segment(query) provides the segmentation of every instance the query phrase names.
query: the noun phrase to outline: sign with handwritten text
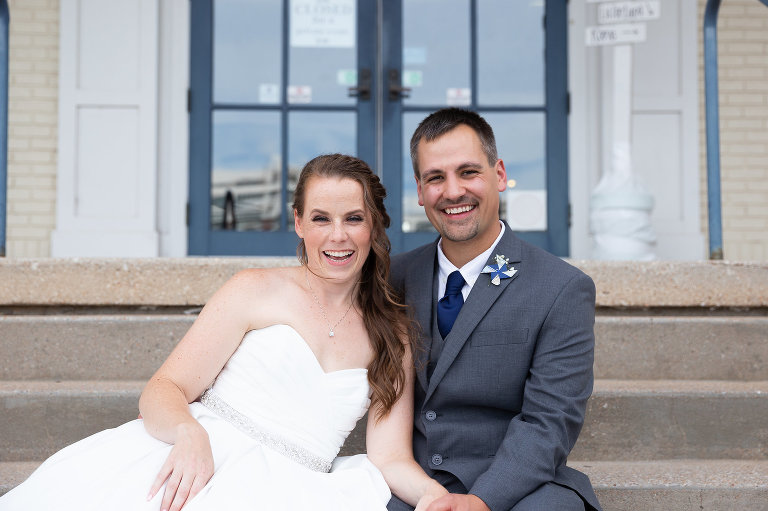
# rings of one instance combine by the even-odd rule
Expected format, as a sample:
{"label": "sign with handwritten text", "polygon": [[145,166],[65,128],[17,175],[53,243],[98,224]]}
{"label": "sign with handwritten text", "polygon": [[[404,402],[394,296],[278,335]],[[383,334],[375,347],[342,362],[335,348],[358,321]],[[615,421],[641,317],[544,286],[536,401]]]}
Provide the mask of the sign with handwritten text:
{"label": "sign with handwritten text", "polygon": [[354,48],[356,38],[356,0],[290,0],[290,44],[294,47],[332,48]]}
{"label": "sign with handwritten text", "polygon": [[633,1],[613,2],[603,3],[598,6],[597,15],[599,24],[610,24],[654,20],[660,18],[660,6],[661,2],[657,0],[649,1]]}
{"label": "sign with handwritten text", "polygon": [[646,40],[646,25],[642,23],[637,23],[633,24],[626,24],[606,25],[587,27],[586,32],[586,46],[599,46],[642,42]]}

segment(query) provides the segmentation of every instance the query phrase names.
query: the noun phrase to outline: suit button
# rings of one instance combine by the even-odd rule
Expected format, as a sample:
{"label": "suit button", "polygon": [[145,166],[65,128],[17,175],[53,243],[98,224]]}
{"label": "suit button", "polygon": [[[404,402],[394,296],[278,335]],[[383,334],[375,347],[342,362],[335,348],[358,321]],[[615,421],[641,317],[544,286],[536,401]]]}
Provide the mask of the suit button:
{"label": "suit button", "polygon": [[430,410],[425,413],[425,418],[429,421],[434,421],[437,417],[436,411]]}
{"label": "suit button", "polygon": [[438,466],[442,464],[443,460],[442,456],[439,454],[433,454],[432,459],[431,457],[432,464]]}

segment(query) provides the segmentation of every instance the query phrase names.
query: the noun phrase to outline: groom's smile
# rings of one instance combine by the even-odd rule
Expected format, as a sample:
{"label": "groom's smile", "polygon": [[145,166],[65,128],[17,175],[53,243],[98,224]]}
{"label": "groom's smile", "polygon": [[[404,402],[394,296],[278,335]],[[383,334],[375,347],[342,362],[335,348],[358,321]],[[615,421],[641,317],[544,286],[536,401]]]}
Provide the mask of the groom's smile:
{"label": "groom's smile", "polygon": [[474,204],[473,206],[468,205],[466,206],[454,207],[444,208],[444,212],[449,215],[457,215],[471,211],[475,208]]}

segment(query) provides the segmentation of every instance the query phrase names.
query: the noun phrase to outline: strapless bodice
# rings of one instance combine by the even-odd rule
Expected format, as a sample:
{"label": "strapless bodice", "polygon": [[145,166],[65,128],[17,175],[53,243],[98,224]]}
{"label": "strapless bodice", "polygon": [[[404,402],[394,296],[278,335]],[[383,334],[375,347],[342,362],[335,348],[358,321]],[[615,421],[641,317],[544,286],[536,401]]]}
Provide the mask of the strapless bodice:
{"label": "strapless bodice", "polygon": [[203,398],[204,404],[231,421],[250,434],[255,431],[270,438],[285,439],[292,445],[329,462],[333,460],[356,423],[366,412],[370,403],[370,390],[367,379],[367,370],[362,368],[325,372],[307,343],[295,329],[286,325],[274,325],[263,329],[249,331]]}

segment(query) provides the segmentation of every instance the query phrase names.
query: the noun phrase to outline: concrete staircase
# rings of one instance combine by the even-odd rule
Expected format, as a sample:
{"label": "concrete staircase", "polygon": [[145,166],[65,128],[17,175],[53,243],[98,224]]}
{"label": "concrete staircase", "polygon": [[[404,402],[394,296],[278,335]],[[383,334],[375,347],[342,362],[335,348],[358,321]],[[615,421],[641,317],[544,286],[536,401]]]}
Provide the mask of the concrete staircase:
{"label": "concrete staircase", "polygon": [[[597,286],[595,389],[588,410],[587,421],[569,463],[590,475],[605,510],[768,510],[768,264],[700,263],[601,263],[585,261],[575,263],[593,277]],[[295,264],[291,258],[191,259],[173,260],[0,260],[0,495],[20,482],[49,454],[89,434],[136,418],[138,396],[144,383],[189,326],[200,306],[225,279],[242,267]],[[363,430],[359,426],[344,448],[345,454],[364,450]]]}

